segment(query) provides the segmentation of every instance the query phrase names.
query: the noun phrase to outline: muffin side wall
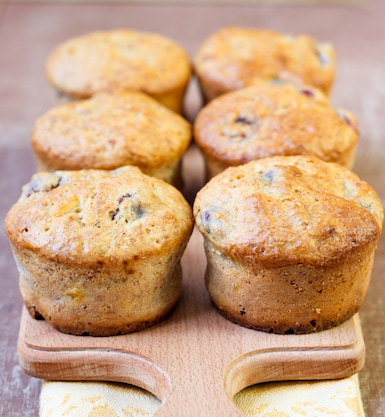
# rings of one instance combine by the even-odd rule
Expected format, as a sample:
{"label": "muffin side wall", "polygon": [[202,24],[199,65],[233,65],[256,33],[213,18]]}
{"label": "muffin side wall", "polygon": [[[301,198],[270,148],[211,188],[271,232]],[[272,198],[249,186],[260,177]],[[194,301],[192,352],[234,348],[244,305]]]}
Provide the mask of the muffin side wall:
{"label": "muffin side wall", "polygon": [[222,253],[210,242],[206,240],[205,250],[208,261],[206,273],[206,285],[213,303],[220,313],[235,323],[258,330],[277,333],[308,333],[325,330],[340,324],[354,315],[362,305],[370,280],[376,242],[361,250],[348,255],[344,263],[319,268],[308,265],[296,265],[277,268],[253,267],[243,265]]}
{"label": "muffin side wall", "polygon": [[25,249],[16,251],[15,257],[20,276],[20,289],[27,308],[32,316],[41,316],[62,332],[80,335],[85,334],[103,336],[130,333],[157,323],[171,311],[180,296],[182,277],[180,260],[184,247],[172,256],[162,255],[147,259],[131,260],[113,268],[99,264],[86,267],[80,265],[62,266],[54,260],[39,259],[33,252]]}

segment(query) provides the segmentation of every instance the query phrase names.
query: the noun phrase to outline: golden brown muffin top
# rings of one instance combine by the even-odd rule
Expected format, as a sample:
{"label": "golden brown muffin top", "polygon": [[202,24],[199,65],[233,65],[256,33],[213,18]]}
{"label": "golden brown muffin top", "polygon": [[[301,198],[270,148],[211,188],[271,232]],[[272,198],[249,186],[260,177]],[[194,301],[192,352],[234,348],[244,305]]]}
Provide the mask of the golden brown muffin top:
{"label": "golden brown muffin top", "polygon": [[46,69],[47,78],[53,86],[70,95],[81,98],[86,98],[100,91],[139,91],[154,94],[166,92],[187,84],[191,71],[188,55],[182,47],[172,40],[157,34],[126,29],[119,29],[115,30],[94,32],[68,40],[57,47],[47,60]]}
{"label": "golden brown muffin top", "polygon": [[219,84],[228,91],[251,85],[260,78],[267,79],[279,79],[298,84],[307,84],[317,87],[327,94],[334,79],[335,63],[335,51],[330,43],[319,43],[314,39],[306,35],[293,36],[280,34],[274,31],[239,27],[227,27],[212,35],[203,42],[194,59],[194,67],[199,77],[215,84]]}
{"label": "golden brown muffin top", "polygon": [[239,165],[253,160],[272,156],[310,154],[326,161],[337,162],[344,165],[347,152],[355,148],[358,138],[357,122],[353,115],[344,109],[334,110],[329,104],[325,96],[318,90],[309,86],[298,87],[288,84],[278,85],[262,82],[254,86],[235,91],[221,96],[212,101],[200,111],[194,125],[194,137],[206,156],[216,159],[230,165]]}
{"label": "golden brown muffin top", "polygon": [[73,265],[94,265],[98,263],[116,266],[148,257],[151,263],[150,256],[179,250],[180,245],[185,244],[192,230],[193,224],[191,209],[179,191],[165,182],[145,175],[136,167],[125,167],[112,171],[85,170],[81,171],[58,171],[54,173],[37,173],[23,189],[21,197],[8,213],[5,222],[6,231],[11,242],[16,248],[33,251],[39,256],[55,261]]}
{"label": "golden brown muffin top", "polygon": [[87,169],[113,169],[125,165],[135,165],[142,169],[158,168],[178,160],[186,150],[191,140],[191,125],[180,116],[161,105],[150,97],[138,92],[132,92],[123,94],[113,94],[101,93],[87,100],[65,104],[50,110],[36,121],[31,140],[35,152],[51,170],[64,169],[68,170]]}
{"label": "golden brown muffin top", "polygon": [[307,264],[321,267],[348,260],[349,253],[361,250],[369,244],[377,241],[382,230],[383,210],[379,199],[374,190],[350,171],[337,164],[324,162],[312,156],[293,156],[268,158],[229,168],[214,178],[198,193],[194,206],[194,213],[197,226],[205,238],[217,246],[220,251],[234,259],[251,266],[279,267],[300,264]]}

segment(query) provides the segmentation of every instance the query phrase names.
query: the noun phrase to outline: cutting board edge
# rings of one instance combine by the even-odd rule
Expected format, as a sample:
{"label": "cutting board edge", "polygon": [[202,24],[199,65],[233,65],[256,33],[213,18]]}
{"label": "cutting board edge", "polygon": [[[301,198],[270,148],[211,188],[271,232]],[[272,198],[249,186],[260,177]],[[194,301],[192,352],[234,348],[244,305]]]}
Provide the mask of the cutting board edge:
{"label": "cutting board edge", "polygon": [[[263,353],[249,356],[247,360],[239,363],[233,368],[227,367],[224,373],[224,388],[228,397],[232,398],[243,389],[253,385],[268,382],[291,380],[316,380],[339,379],[351,376],[357,373],[364,367],[365,361],[365,346],[358,344],[348,349],[342,349],[337,353],[331,350],[315,351],[316,350],[289,352],[290,358],[283,359],[284,352],[279,352],[279,355],[274,355],[274,352]],[[312,358],[312,354],[316,354],[315,359]]]}
{"label": "cutting board edge", "polygon": [[47,380],[72,381],[105,381],[126,383],[147,390],[163,401],[171,394],[172,384],[169,376],[160,366],[144,357],[129,352],[101,349],[64,350],[52,350],[48,351],[31,348],[22,339],[23,330],[21,327],[17,350],[19,364],[25,373],[34,377]]}
{"label": "cutting board edge", "polygon": [[[60,349],[45,350],[28,345],[25,340],[25,335],[28,320],[32,320],[24,309],[20,329],[18,349],[19,364],[26,373],[37,378],[56,380],[94,380],[115,381],[132,384],[148,390],[163,401],[168,397],[172,389],[171,376],[158,364],[152,360],[130,351],[100,348]],[[358,314],[351,319],[351,328],[354,332],[354,338],[349,338],[348,342],[339,346],[303,347],[282,347],[278,350],[270,349],[254,350],[241,355],[228,364],[224,369],[222,374],[224,391],[229,398],[248,386],[264,382],[269,382],[281,380],[294,380],[335,379],[350,376],[362,369],[365,359],[365,348]]]}
{"label": "cutting board edge", "polygon": [[223,373],[223,381],[224,389],[228,397],[232,398],[243,389],[252,385],[267,382],[290,380],[313,380],[338,379],[351,376],[359,371],[364,367],[366,350],[358,312],[350,319],[351,325],[355,338],[348,342],[339,346],[324,346],[320,348],[308,347],[302,347],[301,350],[289,347],[276,352],[267,350],[243,354],[227,365]]}

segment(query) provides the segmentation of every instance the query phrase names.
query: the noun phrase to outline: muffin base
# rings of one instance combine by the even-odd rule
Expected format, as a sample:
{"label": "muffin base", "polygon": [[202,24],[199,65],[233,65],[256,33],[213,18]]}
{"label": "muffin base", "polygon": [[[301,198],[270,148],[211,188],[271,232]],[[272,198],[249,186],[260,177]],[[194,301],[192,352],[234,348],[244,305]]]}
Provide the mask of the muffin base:
{"label": "muffin base", "polygon": [[369,283],[373,262],[374,245],[352,255],[342,264],[317,267],[309,265],[298,265],[273,268],[244,266],[218,251],[209,241],[205,245],[208,262],[206,273],[206,283],[212,302],[218,311],[227,319],[242,326],[271,333],[288,334],[298,334],[311,333],[326,330],[339,325],[354,315],[362,305]]}
{"label": "muffin base", "polygon": [[180,296],[182,277],[179,252],[170,257],[156,259],[149,265],[141,261],[135,265],[138,269],[137,273],[130,268],[127,273],[123,271],[98,268],[64,267],[51,261],[40,261],[36,255],[27,252],[18,252],[16,259],[20,275],[19,282],[20,290],[25,304],[31,316],[35,318],[43,318],[61,332],[75,335],[108,336],[131,333],[154,325],[171,314]]}
{"label": "muffin base", "polygon": [[[81,336],[96,336],[103,337],[122,335],[140,331],[153,326],[164,320],[172,314],[178,303],[178,299],[168,310],[151,320],[143,321],[114,327],[107,330],[105,328],[94,325],[91,331],[84,331],[82,327],[56,325],[52,323],[53,327],[63,333]],[[33,319],[40,320],[45,320],[43,316],[37,311],[35,306],[30,304],[26,300],[25,305],[28,312]]]}
{"label": "muffin base", "polygon": [[338,321],[328,320],[323,320],[322,327],[310,325],[297,327],[294,329],[288,326],[280,326],[275,324],[274,327],[264,326],[260,326],[243,319],[242,317],[232,315],[224,310],[213,302],[211,303],[217,311],[227,320],[237,325],[251,329],[268,333],[283,334],[298,334],[296,335],[314,333],[330,329],[339,325],[351,318],[354,314],[358,312],[359,308],[355,310],[349,311],[344,318],[340,318]]}

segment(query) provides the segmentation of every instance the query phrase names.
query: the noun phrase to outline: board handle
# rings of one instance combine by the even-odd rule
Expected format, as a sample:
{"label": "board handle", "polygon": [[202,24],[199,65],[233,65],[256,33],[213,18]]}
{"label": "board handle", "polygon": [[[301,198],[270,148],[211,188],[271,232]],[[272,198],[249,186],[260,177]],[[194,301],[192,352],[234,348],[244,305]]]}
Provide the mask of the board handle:
{"label": "board handle", "polygon": [[[154,415],[158,417],[241,417],[241,413],[232,401],[233,396],[247,386],[269,381],[330,379],[343,378],[358,372],[364,364],[365,350],[358,314],[340,327],[327,332],[337,333],[340,337],[335,340],[328,333],[311,336],[277,335],[282,343],[272,343],[272,335],[257,333],[235,327],[234,330],[241,330],[244,337],[251,335],[253,343],[239,354],[227,355],[228,349],[223,350],[221,354],[216,354],[215,349],[198,349],[202,345],[197,341],[186,336],[184,340],[187,345],[180,344],[173,350],[174,356],[161,352],[152,360],[149,355],[133,353],[125,337],[116,337],[112,348],[110,339],[81,339],[77,336],[61,335],[44,322],[38,322],[30,317],[24,308],[20,329],[18,350],[19,362],[24,371],[33,376],[50,380],[105,381],[113,381],[127,383],[148,390],[160,399],[163,404]],[[37,332],[43,327],[52,337],[52,332],[59,335],[63,344],[59,347],[48,338],[49,343],[39,343],[42,333]],[[140,346],[147,345],[143,338],[161,330],[161,326],[140,335]],[[208,337],[212,341],[213,333],[208,331],[200,333],[201,338]],[[178,332],[169,341],[171,345],[177,340]],[[235,339],[244,347],[246,339]],[[88,347],[80,344],[80,340],[91,344]],[[191,350],[191,343],[198,344]],[[158,350],[153,346],[153,355]],[[36,336],[26,338],[26,334]]]}
{"label": "board handle", "polygon": [[280,349],[264,347],[240,356],[227,365],[224,370],[216,368],[208,368],[204,383],[204,387],[195,385],[180,379],[181,373],[171,376],[171,380],[174,382],[170,394],[155,415],[157,417],[191,417],[202,416],[209,417],[218,416],[239,417],[243,415],[236,407],[232,400],[236,394],[246,387],[265,382],[297,380],[317,380],[336,379],[348,377],[360,371],[364,365],[365,359],[365,347],[358,315],[355,315],[348,324],[350,329],[354,329],[354,336],[350,344],[343,344],[339,347],[334,345],[317,347]]}
{"label": "board handle", "polygon": [[229,397],[233,398],[237,393],[249,386],[265,382],[304,380],[315,380],[338,379],[350,376],[360,371],[364,365],[365,359],[365,348],[363,344],[357,344],[341,362],[336,363],[335,357],[336,352],[332,350],[317,352],[316,360],[314,360],[315,351],[303,352],[305,351],[292,352],[288,352],[287,358],[283,360],[283,352],[258,352],[239,358],[227,367],[224,373],[224,389]]}
{"label": "board handle", "polygon": [[[46,379],[50,379],[48,375],[61,375],[59,380],[106,380],[127,383],[148,390],[162,401],[162,406],[155,412],[155,417],[211,417],[215,416],[242,417],[241,413],[231,399],[243,388],[257,383],[280,380],[319,379],[327,379],[331,372],[335,374],[335,378],[348,376],[358,371],[363,366],[364,360],[363,344],[356,347],[361,350],[347,357],[343,367],[339,371],[335,361],[335,352],[331,350],[317,354],[317,360],[311,360],[315,350],[307,352],[290,352],[285,360],[281,352],[261,351],[251,352],[235,360],[226,368],[222,380],[220,370],[208,370],[203,384],[193,376],[184,374],[182,369],[178,374],[170,375],[154,363],[142,357],[125,352],[108,350],[70,351],[53,352],[48,356],[46,351],[33,351],[33,362],[31,368],[29,364],[30,348],[25,344],[19,343],[19,362],[23,369],[31,375],[41,377],[43,373]],[[197,371],[202,375],[202,370]]]}
{"label": "board handle", "polygon": [[[50,352],[48,356],[46,351],[35,351],[31,352],[29,346],[19,341],[18,352],[19,362],[24,371],[30,375],[47,379],[90,381],[112,381],[125,383],[142,388],[152,393],[162,401],[162,405],[155,413],[155,417],[211,417],[216,416],[241,417],[242,415],[233,402],[226,395],[223,389],[220,376],[215,381],[212,374],[208,375],[204,385],[191,378],[181,379],[180,375],[170,376],[154,363],[140,356],[120,351],[110,351],[92,350],[79,352],[75,351]],[[34,359],[30,361],[31,354]],[[56,376],[51,379],[50,375]]]}

